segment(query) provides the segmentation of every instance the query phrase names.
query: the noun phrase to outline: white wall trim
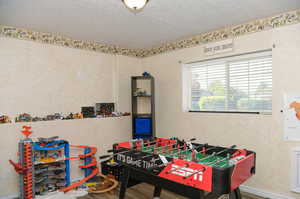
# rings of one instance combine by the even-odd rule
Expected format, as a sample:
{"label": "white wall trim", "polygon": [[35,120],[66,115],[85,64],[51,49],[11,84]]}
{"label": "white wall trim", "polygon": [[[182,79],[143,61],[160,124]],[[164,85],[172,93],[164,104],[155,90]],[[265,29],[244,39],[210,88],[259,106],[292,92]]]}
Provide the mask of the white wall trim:
{"label": "white wall trim", "polygon": [[298,179],[299,179],[300,175],[300,164],[299,166],[300,160],[300,147],[296,147],[291,149],[291,183],[291,191],[298,193],[300,193],[300,183]]}
{"label": "white wall trim", "polygon": [[120,63],[119,56],[114,55],[114,63],[112,68],[113,82],[112,81],[113,87],[113,101],[115,104],[115,111],[117,112],[121,111],[119,109],[119,86],[120,82],[119,78],[120,72]]}
{"label": "white wall trim", "polygon": [[272,199],[296,199],[296,198],[275,193],[270,192],[256,188],[248,186],[242,185],[241,184],[240,189],[241,191],[247,193],[248,193],[265,198]]}
{"label": "white wall trim", "polygon": [[[256,188],[248,186],[242,185],[241,184],[240,189],[243,192],[248,193],[265,198],[272,199],[296,199],[296,198],[279,194],[270,192]],[[0,199],[14,199],[18,197],[20,195],[16,194],[12,194],[10,195],[0,195]]]}
{"label": "white wall trim", "polygon": [[15,193],[16,194],[4,195],[0,195],[0,199],[12,199],[19,198],[19,194]]}

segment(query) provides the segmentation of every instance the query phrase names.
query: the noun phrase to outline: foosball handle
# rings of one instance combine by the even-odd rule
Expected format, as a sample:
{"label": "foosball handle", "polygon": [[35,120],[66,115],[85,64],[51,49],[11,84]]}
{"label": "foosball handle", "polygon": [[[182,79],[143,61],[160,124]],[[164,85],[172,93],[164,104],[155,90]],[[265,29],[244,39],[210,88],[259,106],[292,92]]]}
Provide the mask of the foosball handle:
{"label": "foosball handle", "polygon": [[115,151],[112,149],[110,150],[108,150],[107,153],[111,153]]}
{"label": "foosball handle", "polygon": [[233,149],[237,147],[236,145],[233,145],[229,148]]}
{"label": "foosball handle", "polygon": [[196,141],[196,138],[193,138],[188,141],[192,141],[190,142],[195,141]]}

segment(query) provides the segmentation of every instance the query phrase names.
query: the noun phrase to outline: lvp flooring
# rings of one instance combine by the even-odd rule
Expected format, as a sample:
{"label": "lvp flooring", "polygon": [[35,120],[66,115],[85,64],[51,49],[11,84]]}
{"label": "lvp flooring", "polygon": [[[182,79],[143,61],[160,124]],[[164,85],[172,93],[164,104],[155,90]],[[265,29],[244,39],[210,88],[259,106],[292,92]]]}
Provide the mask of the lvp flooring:
{"label": "lvp flooring", "polygon": [[[126,198],[124,199],[153,199],[153,196],[152,198],[154,188],[153,186],[146,184],[140,184],[126,190]],[[79,198],[80,199],[118,199],[118,191],[116,190],[112,192],[114,193],[96,194],[90,194],[86,196]],[[186,198],[167,191],[163,191],[161,195],[160,199],[186,199]],[[247,194],[242,194],[242,199],[262,199],[262,198],[251,196]]]}

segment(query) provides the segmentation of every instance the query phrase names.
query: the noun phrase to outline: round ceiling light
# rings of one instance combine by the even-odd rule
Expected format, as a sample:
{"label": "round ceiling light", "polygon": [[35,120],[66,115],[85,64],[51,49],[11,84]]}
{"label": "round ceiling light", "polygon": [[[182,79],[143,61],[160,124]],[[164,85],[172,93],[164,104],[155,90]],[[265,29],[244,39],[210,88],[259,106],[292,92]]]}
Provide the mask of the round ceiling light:
{"label": "round ceiling light", "polygon": [[132,11],[136,13],[142,10],[146,5],[149,1],[150,0],[122,0],[125,6]]}

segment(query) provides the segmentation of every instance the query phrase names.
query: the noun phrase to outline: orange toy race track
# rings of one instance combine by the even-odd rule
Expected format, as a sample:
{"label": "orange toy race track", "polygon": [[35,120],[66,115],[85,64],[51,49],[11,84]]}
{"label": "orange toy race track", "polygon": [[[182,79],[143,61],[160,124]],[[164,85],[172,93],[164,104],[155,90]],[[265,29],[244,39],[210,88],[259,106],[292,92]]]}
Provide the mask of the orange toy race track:
{"label": "orange toy race track", "polygon": [[83,184],[98,174],[99,170],[97,167],[97,162],[95,156],[94,158],[95,153],[96,155],[97,149],[96,147],[91,147],[83,145],[79,145],[77,146],[73,145],[70,147],[79,148],[86,149],[86,148],[90,149],[90,152],[86,154],[82,155],[78,155],[77,157],[73,157],[67,158],[71,160],[78,159],[83,159],[88,157],[92,157],[92,162],[86,165],[80,165],[79,168],[86,169],[92,168],[93,169],[91,173],[86,177],[79,181],[71,185],[60,190],[60,192],[67,192]]}

